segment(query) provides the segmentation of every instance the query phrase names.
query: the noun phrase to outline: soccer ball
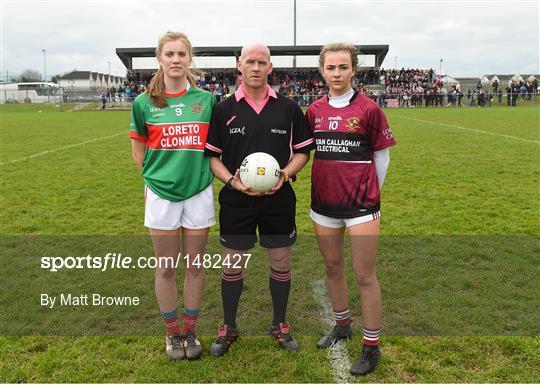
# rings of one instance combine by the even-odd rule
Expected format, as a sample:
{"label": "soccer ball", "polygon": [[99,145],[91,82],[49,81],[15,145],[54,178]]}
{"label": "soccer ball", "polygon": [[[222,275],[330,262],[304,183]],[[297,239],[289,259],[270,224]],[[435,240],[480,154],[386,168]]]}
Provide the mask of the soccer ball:
{"label": "soccer ball", "polygon": [[262,152],[257,152],[249,155],[242,161],[240,169],[240,178],[243,184],[249,185],[252,191],[259,192],[267,192],[273,188],[277,183],[280,177],[280,168],[278,162],[272,155]]}

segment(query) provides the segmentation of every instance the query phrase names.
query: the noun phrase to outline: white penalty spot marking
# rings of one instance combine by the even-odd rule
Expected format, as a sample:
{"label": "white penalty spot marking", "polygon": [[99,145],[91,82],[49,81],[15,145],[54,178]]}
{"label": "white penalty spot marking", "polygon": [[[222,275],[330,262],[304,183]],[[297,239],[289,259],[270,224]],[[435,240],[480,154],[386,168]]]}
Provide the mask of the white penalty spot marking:
{"label": "white penalty spot marking", "polygon": [[125,133],[125,131],[124,131],[111,135],[97,138],[74,144],[61,147],[45,151],[28,156],[21,158],[5,162],[1,162],[0,165],[5,165],[31,159],[42,156],[47,154],[56,152],[83,145],[95,142],[112,138]]}
{"label": "white penalty spot marking", "polygon": [[455,128],[468,131],[485,134],[502,137],[517,140],[523,141],[531,143],[540,144],[540,141],[537,141],[510,135],[495,133],[483,130],[469,128],[456,125],[447,124],[434,121],[420,119],[408,117],[401,115],[391,115],[396,117],[419,122],[439,125],[440,126],[451,128]]}
{"label": "white penalty spot marking", "polygon": [[[333,373],[332,374],[335,383],[353,383],[353,378],[349,373],[349,369],[351,365],[348,356],[347,346],[345,341],[340,341],[327,350],[328,358],[331,364]],[[321,318],[325,324],[325,329],[330,328],[334,325],[332,305],[328,299],[324,282],[322,279],[317,279],[311,283],[314,298],[319,303],[319,311]]]}

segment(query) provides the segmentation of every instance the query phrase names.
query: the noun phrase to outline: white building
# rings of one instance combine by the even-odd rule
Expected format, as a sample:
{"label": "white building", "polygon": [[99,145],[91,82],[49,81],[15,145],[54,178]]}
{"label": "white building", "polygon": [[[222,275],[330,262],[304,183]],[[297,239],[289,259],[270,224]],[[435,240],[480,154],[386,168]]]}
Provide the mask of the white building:
{"label": "white building", "polygon": [[116,88],[124,83],[124,78],[116,76],[88,71],[73,71],[60,77],[58,82],[59,86],[67,90],[81,89],[90,90],[99,90],[109,88],[112,86]]}

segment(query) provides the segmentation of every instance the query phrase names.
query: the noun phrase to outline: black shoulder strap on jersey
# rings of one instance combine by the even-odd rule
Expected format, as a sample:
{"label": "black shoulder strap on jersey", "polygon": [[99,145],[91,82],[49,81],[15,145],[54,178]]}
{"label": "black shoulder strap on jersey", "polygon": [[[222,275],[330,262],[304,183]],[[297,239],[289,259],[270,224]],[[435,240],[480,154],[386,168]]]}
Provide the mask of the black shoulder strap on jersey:
{"label": "black shoulder strap on jersey", "polygon": [[357,91],[356,89],[353,95],[349,101],[349,103],[352,103],[358,95],[359,93],[358,89]]}

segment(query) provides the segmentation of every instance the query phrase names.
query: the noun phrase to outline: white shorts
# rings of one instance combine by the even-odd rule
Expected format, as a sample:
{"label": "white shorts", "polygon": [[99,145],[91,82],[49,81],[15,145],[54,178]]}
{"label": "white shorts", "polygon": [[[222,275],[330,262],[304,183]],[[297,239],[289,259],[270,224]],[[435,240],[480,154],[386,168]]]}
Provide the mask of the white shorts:
{"label": "white shorts", "polygon": [[149,228],[161,230],[175,230],[181,227],[189,229],[204,229],[212,226],[216,224],[213,191],[212,183],[207,188],[195,195],[183,201],[177,202],[173,202],[159,197],[146,186],[145,189],[145,218],[144,225]]}
{"label": "white shorts", "polygon": [[313,221],[319,225],[331,228],[335,228],[350,227],[359,224],[368,222],[380,218],[380,211],[375,212],[375,213],[353,218],[335,218],[326,216],[319,214],[312,210],[310,212],[310,216]]}

